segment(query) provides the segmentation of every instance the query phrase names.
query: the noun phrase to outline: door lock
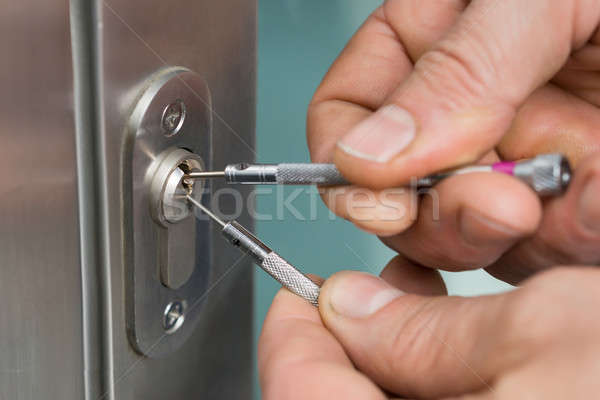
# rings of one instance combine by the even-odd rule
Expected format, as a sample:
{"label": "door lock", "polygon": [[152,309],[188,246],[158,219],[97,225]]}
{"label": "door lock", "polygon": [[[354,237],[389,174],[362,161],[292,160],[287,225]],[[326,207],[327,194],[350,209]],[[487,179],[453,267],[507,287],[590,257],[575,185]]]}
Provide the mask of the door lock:
{"label": "door lock", "polygon": [[137,351],[148,356],[157,357],[167,355],[180,347],[191,334],[200,317],[211,273],[211,241],[209,221],[193,218],[191,206],[186,196],[191,195],[196,201],[201,201],[204,182],[186,181],[185,173],[202,171],[211,166],[211,150],[212,114],[210,93],[206,83],[199,75],[181,67],[172,67],[158,72],[145,83],[143,93],[131,96],[137,99],[125,135],[122,167],[123,175],[123,212],[124,248],[127,284],[126,290],[127,323],[130,342]]}
{"label": "door lock", "polygon": [[185,174],[191,172],[200,172],[204,170],[203,160],[197,155],[183,149],[167,149],[149,168],[149,182],[151,213],[154,220],[159,226],[159,245],[158,252],[160,275],[161,282],[166,286],[173,289],[177,289],[187,282],[194,270],[196,262],[195,254],[196,220],[190,217],[192,212],[191,205],[187,199],[187,195],[194,196],[199,200],[204,182],[197,182],[185,178]]}
{"label": "door lock", "polygon": [[191,195],[199,192],[205,182],[196,183],[191,179],[186,179],[185,175],[191,172],[199,172],[204,170],[204,163],[199,156],[183,149],[169,149],[150,167],[149,172],[151,181],[150,186],[151,208],[152,216],[157,223],[167,228],[171,225],[186,219],[191,214],[191,206],[185,197]]}

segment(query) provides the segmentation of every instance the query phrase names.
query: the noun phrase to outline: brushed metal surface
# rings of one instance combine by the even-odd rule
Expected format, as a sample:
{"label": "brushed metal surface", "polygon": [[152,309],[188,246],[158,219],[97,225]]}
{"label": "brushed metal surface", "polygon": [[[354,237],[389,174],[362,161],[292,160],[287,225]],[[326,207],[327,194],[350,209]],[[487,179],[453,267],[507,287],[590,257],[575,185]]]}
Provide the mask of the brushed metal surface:
{"label": "brushed metal surface", "polygon": [[[154,72],[169,65],[183,65],[201,74],[212,91],[215,125],[214,166],[223,167],[232,157],[253,160],[254,127],[256,1],[230,0],[216,2],[181,0],[167,2],[138,0],[43,2],[24,0],[7,4],[0,16],[0,47],[5,55],[0,70],[3,87],[0,103],[1,139],[0,156],[0,298],[4,305],[0,319],[0,399],[131,399],[248,398],[251,391],[252,367],[252,269],[249,262],[230,250],[226,243],[215,241],[206,297],[198,327],[183,347],[168,357],[158,360],[139,356],[128,342],[125,301],[126,263],[122,225],[122,158],[125,127],[141,85]],[[222,196],[222,212],[230,212],[235,205]],[[239,218],[248,226],[251,220],[245,214]]]}
{"label": "brushed metal surface", "polygon": [[[134,101],[131,97],[149,76],[165,66],[181,65],[194,71],[204,78],[211,92],[213,103],[213,167],[222,168],[234,159],[253,160],[254,129],[256,1],[242,0],[205,1],[174,0],[168,2],[153,0],[115,0],[101,3],[102,28],[98,39],[102,52],[99,79],[100,111],[103,117],[100,133],[104,149],[101,164],[105,176],[107,213],[103,222],[108,233],[106,246],[110,271],[111,298],[113,321],[112,360],[114,367],[113,381],[114,399],[248,399],[252,391],[252,277],[253,267],[224,241],[214,240],[208,290],[197,327],[190,338],[181,348],[165,358],[155,359],[142,357],[131,348],[126,334],[124,284],[126,268],[122,251],[123,238],[121,228],[120,158],[124,129]],[[235,205],[231,196],[222,196],[222,212],[231,212]],[[247,214],[238,218],[243,224],[252,225]],[[213,227],[213,236],[219,230]]]}
{"label": "brushed metal surface", "polygon": [[[154,74],[135,107],[128,124],[122,158],[123,184],[123,224],[127,301],[127,325],[131,343],[142,354],[152,357],[163,357],[181,347],[197,328],[205,298],[211,262],[210,222],[195,219],[186,200],[183,205],[187,218],[177,223],[169,222],[163,212],[168,205],[164,200],[179,208],[183,204],[174,204],[172,199],[165,198],[166,185],[170,182],[169,178],[182,162],[193,157],[198,157],[198,166],[210,165],[212,120],[210,95],[205,82],[197,74],[181,68],[167,68]],[[165,135],[160,125],[164,108],[178,100],[185,105],[187,115],[176,135]],[[163,325],[164,309],[175,300],[184,305],[185,322],[177,330],[167,334]],[[201,201],[203,182],[194,182],[198,189],[192,196]],[[181,278],[177,285],[169,285],[164,279],[171,275]]]}
{"label": "brushed metal surface", "polygon": [[80,268],[73,88],[73,78],[69,26],[68,2],[53,0],[46,1],[22,0],[4,4],[0,17],[0,49],[3,55],[0,65],[0,123],[0,304],[0,399],[84,399],[84,361],[82,339],[81,273]]}

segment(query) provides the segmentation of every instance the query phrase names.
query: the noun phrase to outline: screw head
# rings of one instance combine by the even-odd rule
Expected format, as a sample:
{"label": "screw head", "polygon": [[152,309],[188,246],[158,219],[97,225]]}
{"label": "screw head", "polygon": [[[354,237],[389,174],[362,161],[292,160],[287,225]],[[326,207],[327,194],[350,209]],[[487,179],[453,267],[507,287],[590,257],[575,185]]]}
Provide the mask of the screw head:
{"label": "screw head", "polygon": [[178,133],[183,125],[185,117],[186,111],[185,105],[182,100],[178,99],[171,103],[164,108],[161,119],[161,126],[163,131],[166,136],[172,136]]}
{"label": "screw head", "polygon": [[179,329],[183,325],[185,317],[184,311],[185,309],[185,305],[183,301],[176,300],[169,303],[166,307],[163,314],[163,327],[168,335],[169,334],[173,333]]}

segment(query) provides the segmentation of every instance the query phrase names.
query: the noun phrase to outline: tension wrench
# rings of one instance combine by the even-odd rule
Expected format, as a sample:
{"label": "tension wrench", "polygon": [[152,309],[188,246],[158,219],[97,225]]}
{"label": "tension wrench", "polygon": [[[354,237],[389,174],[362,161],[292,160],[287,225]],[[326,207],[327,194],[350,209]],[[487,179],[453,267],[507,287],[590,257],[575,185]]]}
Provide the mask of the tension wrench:
{"label": "tension wrench", "polygon": [[[562,194],[569,185],[571,178],[571,168],[568,159],[560,154],[543,154],[531,159],[516,161],[504,161],[488,165],[475,165],[463,167],[431,175],[417,180],[416,188],[430,188],[447,177],[474,172],[500,172],[514,177],[529,185],[539,196],[554,196]],[[240,163],[227,165],[223,171],[212,171],[194,172],[187,174],[186,178],[196,179],[213,178],[224,178],[228,183],[251,184],[308,185],[337,186],[349,184],[334,164],[313,164],[309,163],[255,164]]]}
{"label": "tension wrench", "polygon": [[189,195],[187,197],[191,204],[198,208],[222,227],[221,233],[231,244],[252,257],[255,263],[287,289],[308,301],[315,306],[318,306],[318,300],[320,289],[318,285],[272,250],[236,221],[234,220],[227,222],[222,220],[194,198]]}

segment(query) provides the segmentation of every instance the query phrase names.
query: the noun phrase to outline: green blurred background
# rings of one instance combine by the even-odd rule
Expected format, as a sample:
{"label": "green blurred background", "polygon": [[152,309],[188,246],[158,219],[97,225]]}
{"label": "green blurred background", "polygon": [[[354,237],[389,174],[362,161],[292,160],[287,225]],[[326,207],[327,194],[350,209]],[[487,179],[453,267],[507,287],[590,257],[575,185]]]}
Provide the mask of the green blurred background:
{"label": "green blurred background", "polygon": [[[348,40],[365,19],[382,2],[373,0],[259,0],[258,59],[257,152],[259,162],[309,162],[305,136],[305,120],[307,106],[322,77]],[[357,230],[352,224],[332,216],[320,201],[314,188],[277,188],[274,193],[264,193],[265,189],[259,189],[256,208],[259,214],[269,214],[274,217],[256,221],[257,234],[287,259],[305,272],[326,277],[339,270],[354,269],[378,273],[393,256],[393,252],[380,243],[376,237]],[[444,278],[451,294],[474,295],[507,290],[509,286],[494,279],[483,271],[460,273],[444,273]],[[263,272],[257,269],[255,279],[255,342],[258,338],[263,321],[271,301],[280,286]],[[282,209],[282,198],[294,198],[291,204],[298,212]],[[260,390],[256,381],[254,399],[260,399]]]}

